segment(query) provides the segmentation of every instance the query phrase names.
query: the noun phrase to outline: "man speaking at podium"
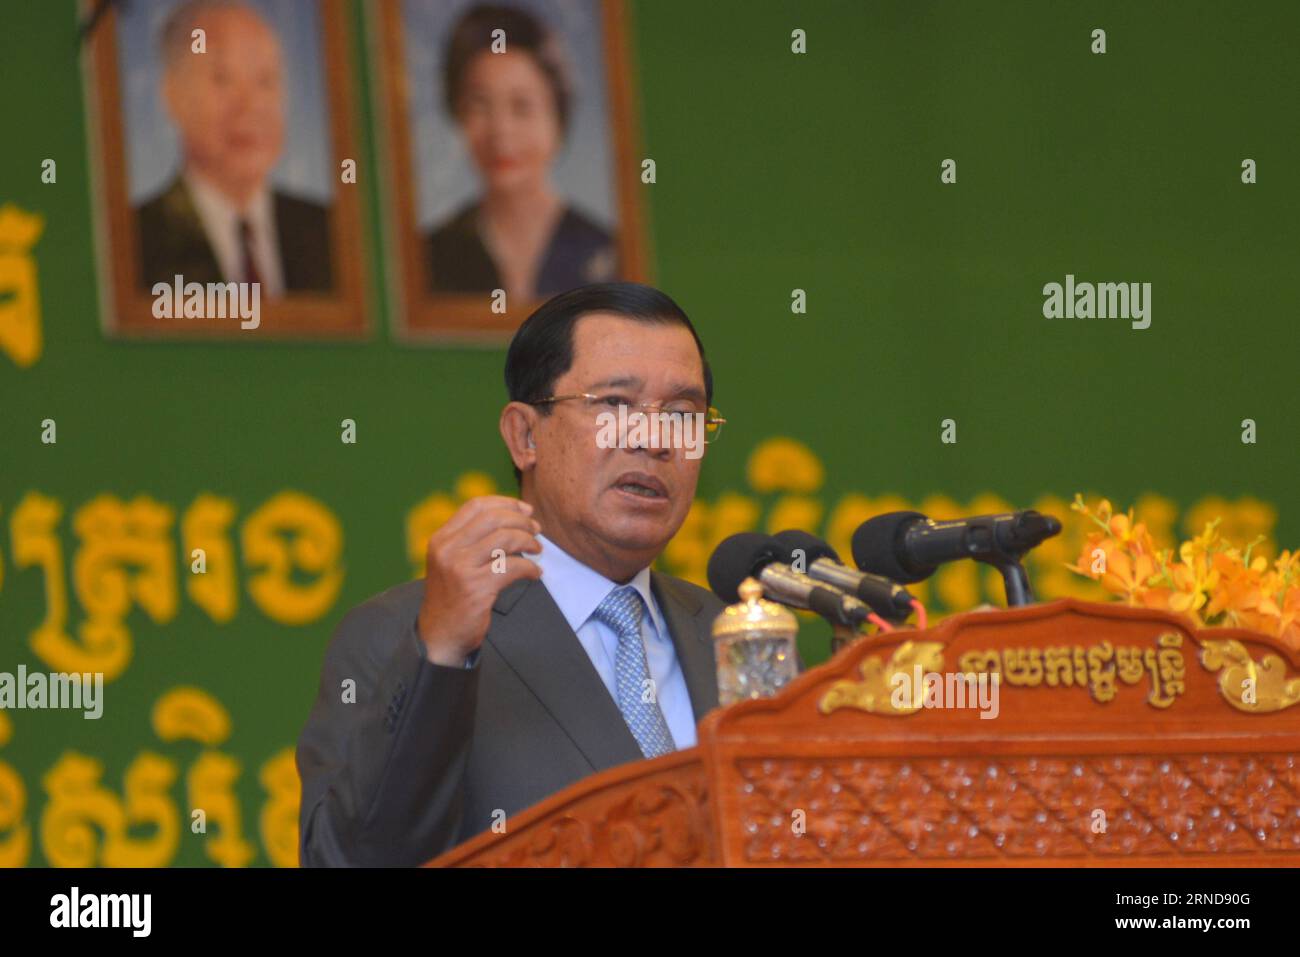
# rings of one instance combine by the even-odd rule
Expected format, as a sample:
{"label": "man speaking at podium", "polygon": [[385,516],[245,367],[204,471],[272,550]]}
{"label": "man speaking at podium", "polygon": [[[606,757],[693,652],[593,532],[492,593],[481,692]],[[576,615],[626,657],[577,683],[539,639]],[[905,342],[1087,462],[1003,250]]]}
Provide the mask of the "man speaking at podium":
{"label": "man speaking at podium", "polygon": [[[427,542],[425,577],[372,597],[343,617],[326,653],[317,697],[297,748],[301,785],[300,860],[303,865],[416,865],[485,830],[595,771],[695,745],[695,723],[718,702],[710,626],[722,604],[704,589],[648,569],[686,517],[695,493],[701,457],[683,448],[631,440],[636,430],[625,430],[615,448],[597,438],[602,416],[623,406],[640,411],[690,414],[714,436],[721,422],[711,408],[712,380],[702,345],[686,315],[667,295],[641,284],[611,283],[578,288],[549,299],[521,325],[508,350],[504,374],[509,398],[498,424],[519,479],[521,499],[490,495],[467,502]],[[344,692],[348,678],[355,681],[355,704]]]}

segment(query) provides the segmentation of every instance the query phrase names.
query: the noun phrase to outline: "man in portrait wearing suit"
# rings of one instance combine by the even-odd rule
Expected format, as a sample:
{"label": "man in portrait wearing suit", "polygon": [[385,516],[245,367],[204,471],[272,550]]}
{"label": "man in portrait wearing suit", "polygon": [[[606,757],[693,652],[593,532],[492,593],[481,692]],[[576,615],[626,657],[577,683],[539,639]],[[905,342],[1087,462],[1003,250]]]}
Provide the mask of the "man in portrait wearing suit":
{"label": "man in portrait wearing suit", "polygon": [[612,283],[581,287],[548,300],[523,323],[509,347],[504,372],[509,397],[498,424],[520,482],[520,499],[489,495],[466,502],[428,541],[424,579],[396,586],[356,607],[342,619],[326,652],[317,697],[297,748],[301,781],[300,858],[302,865],[417,865],[596,771],[695,745],[697,720],[719,703],[710,625],[723,606],[711,593],[648,567],[683,523],[694,497],[701,459],[682,448],[654,447],[626,431],[622,449],[598,440],[597,416],[622,405],[709,414],[713,383],[702,345],[685,313],[665,293],[637,283]]}
{"label": "man in portrait wearing suit", "polygon": [[[163,99],[180,139],[181,171],[163,190],[136,209],[141,253],[141,283],[146,287],[181,275],[186,282],[259,282],[264,296],[275,298],[287,292],[325,292],[332,288],[328,208],[272,188],[269,177],[283,150],[285,117],[283,63],[277,35],[256,10],[234,0],[190,0],[171,13],[162,31]],[[202,49],[196,49],[195,30],[202,30]]]}

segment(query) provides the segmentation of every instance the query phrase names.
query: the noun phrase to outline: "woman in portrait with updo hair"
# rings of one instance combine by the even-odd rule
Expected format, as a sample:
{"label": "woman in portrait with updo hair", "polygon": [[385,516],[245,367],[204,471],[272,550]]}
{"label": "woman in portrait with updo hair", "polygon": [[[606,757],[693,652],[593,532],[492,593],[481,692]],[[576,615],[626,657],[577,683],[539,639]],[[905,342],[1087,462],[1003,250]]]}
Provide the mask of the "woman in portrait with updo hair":
{"label": "woman in portrait with updo hair", "polygon": [[[451,32],[444,65],[444,104],[458,127],[483,187],[480,195],[433,229],[425,239],[433,293],[461,293],[505,289],[509,301],[526,302],[588,283],[616,279],[617,255],[610,233],[571,206],[551,183],[551,170],[564,143],[571,117],[573,94],[569,68],[557,36],[528,12],[508,6],[478,5],[465,12]],[[504,30],[506,52],[492,52],[493,31]]]}

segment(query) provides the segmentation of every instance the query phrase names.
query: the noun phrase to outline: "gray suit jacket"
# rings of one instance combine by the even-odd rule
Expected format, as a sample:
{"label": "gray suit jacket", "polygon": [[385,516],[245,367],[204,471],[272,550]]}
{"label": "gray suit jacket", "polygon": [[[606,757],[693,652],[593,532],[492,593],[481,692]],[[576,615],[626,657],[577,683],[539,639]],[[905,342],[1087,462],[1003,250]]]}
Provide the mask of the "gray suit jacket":
{"label": "gray suit jacket", "polygon": [[[317,699],[297,745],[297,764],[302,784],[300,815],[300,864],[305,865],[418,865],[492,826],[495,811],[514,814],[594,772],[644,757],[618,708],[573,631],[541,581],[521,580],[503,590],[494,605],[489,631],[472,668],[452,668],[429,663],[415,628],[424,583],[417,580],[390,589],[351,610],[340,623],[326,652]],[[723,605],[710,591],[652,571],[652,587],[673,640],[697,721],[718,703],[711,623]],[[355,703],[344,702],[344,681],[355,680]]]}

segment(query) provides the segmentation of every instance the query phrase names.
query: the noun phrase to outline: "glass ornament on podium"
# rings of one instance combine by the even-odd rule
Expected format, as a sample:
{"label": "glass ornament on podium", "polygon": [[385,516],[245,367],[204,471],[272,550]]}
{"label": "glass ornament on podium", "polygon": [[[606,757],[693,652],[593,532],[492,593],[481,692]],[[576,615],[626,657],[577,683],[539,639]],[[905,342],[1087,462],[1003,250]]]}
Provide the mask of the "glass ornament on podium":
{"label": "glass ornament on podium", "polygon": [[798,674],[798,662],[796,651],[797,621],[794,615],[779,604],[763,599],[761,583],[751,577],[744,580],[737,590],[742,601],[725,608],[714,621],[712,631],[715,648],[720,705],[725,707],[738,701],[771,697]]}

